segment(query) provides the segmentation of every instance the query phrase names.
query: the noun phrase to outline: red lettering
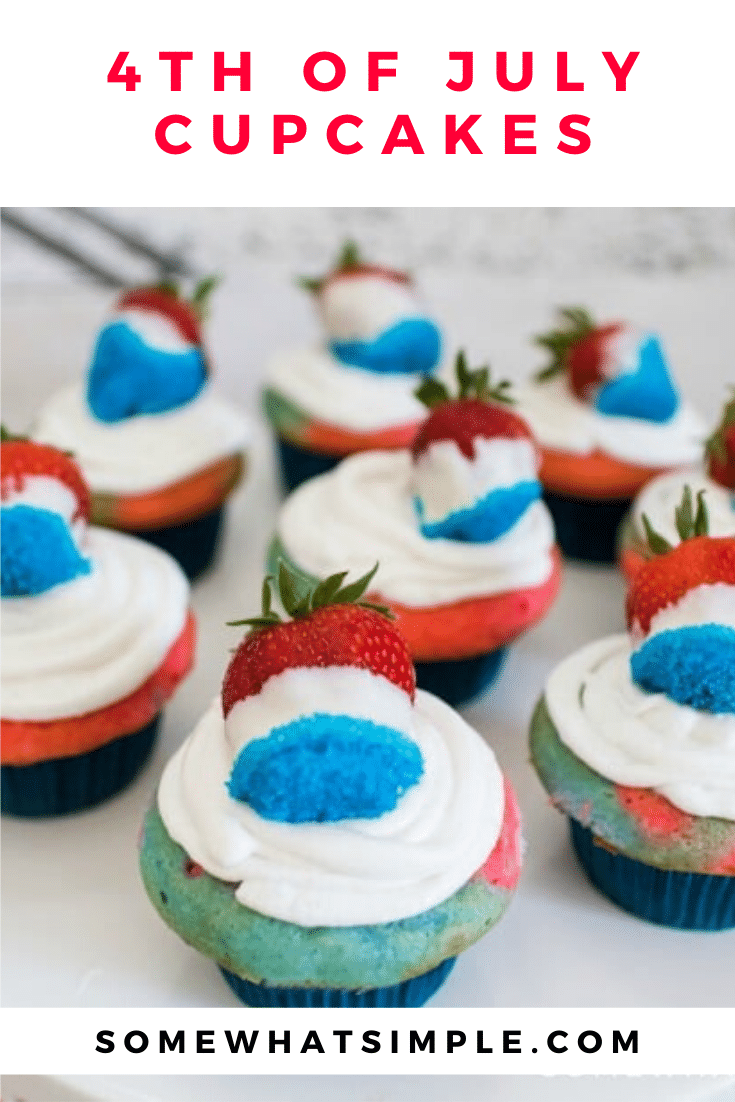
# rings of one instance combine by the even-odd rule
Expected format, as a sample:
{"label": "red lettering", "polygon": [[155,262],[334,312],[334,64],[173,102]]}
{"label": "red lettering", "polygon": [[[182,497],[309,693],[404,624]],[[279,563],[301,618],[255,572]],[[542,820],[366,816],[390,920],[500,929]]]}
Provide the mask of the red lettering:
{"label": "red lettering", "polygon": [[177,124],[187,127],[190,125],[191,120],[185,116],[177,114],[164,117],[157,125],[155,131],[155,139],[157,144],[162,151],[173,155],[185,153],[191,148],[190,144],[186,141],[177,145],[173,144],[168,140],[167,133],[168,128],[172,125]]}
{"label": "red lettering", "polygon": [[469,132],[470,128],[480,119],[482,115],[470,115],[458,127],[456,123],[456,115],[447,115],[445,119],[445,153],[450,154],[456,154],[458,143],[462,142],[471,154],[481,154],[482,150]]}
{"label": "red lettering", "polygon": [[522,55],[522,68],[520,80],[515,82],[509,81],[507,69],[507,52],[503,51],[496,54],[496,72],[498,84],[504,89],[510,91],[520,91],[529,87],[533,77],[533,53],[524,51]]}
{"label": "red lettering", "polygon": [[612,72],[616,81],[616,91],[627,91],[626,83],[628,74],[639,55],[639,51],[630,52],[622,66],[616,60],[612,52],[608,51],[603,51],[603,56]]}
{"label": "red lettering", "polygon": [[[398,115],[396,118],[387,140],[381,152],[383,154],[391,154],[396,147],[409,147],[416,154],[423,154],[424,151],[411,121],[409,115]],[[404,138],[400,137],[402,131],[406,132]]]}
{"label": "red lettering", "polygon": [[338,136],[339,128],[343,125],[349,124],[359,128],[363,120],[358,117],[353,115],[346,114],[334,118],[329,124],[327,128],[327,139],[328,143],[332,149],[341,154],[347,155],[359,152],[363,148],[362,144],[357,141],[349,145],[342,143]]}
{"label": "red lettering", "polygon": [[126,66],[124,73],[122,68],[130,52],[119,52],[107,75],[107,81],[112,83],[116,82],[125,84],[125,91],[135,91],[137,83],[141,82],[141,78],[137,73],[134,66]]}
{"label": "red lettering", "polygon": [[580,91],[584,90],[584,82],[570,82],[568,79],[568,55],[566,51],[557,52],[557,91]]}
{"label": "red lettering", "polygon": [[193,52],[175,51],[159,52],[159,59],[163,61],[169,61],[171,66],[170,73],[170,91],[181,91],[182,69],[182,62],[188,60],[193,60]]}
{"label": "red lettering", "polygon": [[462,67],[460,80],[458,82],[451,79],[446,83],[446,87],[454,91],[463,91],[467,90],[472,86],[473,80],[473,52],[449,52],[449,59],[452,61],[457,60],[461,62]]}
{"label": "red lettering", "polygon": [[[308,85],[313,89],[319,91],[330,91],[340,86],[344,81],[346,74],[346,67],[340,56],[331,52],[323,51],[311,55],[304,64],[303,75]],[[332,77],[326,81],[321,81],[316,77],[315,68],[322,61],[330,62],[334,70]]]}
{"label": "red lettering", "polygon": [[224,81],[227,76],[238,76],[240,80],[240,91],[251,91],[251,71],[250,67],[251,56],[249,51],[240,51],[240,67],[226,68],[224,64],[224,52],[220,51],[214,53],[214,91],[224,91]]}
{"label": "red lettering", "polygon": [[588,116],[574,114],[563,117],[558,125],[562,135],[572,139],[577,144],[571,145],[561,140],[557,147],[562,152],[574,155],[584,153],[590,148],[591,140],[585,130],[576,129],[574,123],[586,127],[590,121]]}
{"label": "red lettering", "polygon": [[398,56],[397,52],[368,52],[368,91],[379,91],[379,79],[383,76],[396,76],[396,69],[384,69],[380,67],[380,61],[397,61]]}
{"label": "red lettering", "polygon": [[[274,115],[274,154],[283,154],[287,144],[293,144],[301,141],[306,134],[307,128],[305,120],[297,115],[280,115]],[[287,134],[286,125],[293,125],[294,129]]]}
{"label": "red lettering", "polygon": [[222,115],[213,115],[213,141],[217,150],[226,154],[237,154],[245,150],[249,143],[249,115],[239,115],[239,129],[237,142],[233,145],[226,143],[224,137],[224,123]]}
{"label": "red lettering", "polygon": [[520,130],[516,128],[518,124],[535,123],[536,115],[505,115],[505,154],[536,154],[536,145],[517,145],[518,139],[535,138],[533,129]]}

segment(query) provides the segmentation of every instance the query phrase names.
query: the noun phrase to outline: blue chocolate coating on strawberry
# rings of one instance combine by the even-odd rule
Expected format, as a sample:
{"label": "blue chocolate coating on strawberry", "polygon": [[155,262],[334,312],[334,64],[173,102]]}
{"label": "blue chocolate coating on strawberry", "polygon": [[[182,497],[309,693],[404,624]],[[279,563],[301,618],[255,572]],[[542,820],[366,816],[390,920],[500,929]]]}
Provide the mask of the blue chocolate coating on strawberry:
{"label": "blue chocolate coating on strawberry", "polygon": [[442,519],[429,522],[423,518],[423,502],[416,496],[414,503],[419,519],[420,532],[427,538],[442,538],[466,542],[482,543],[494,540],[513,527],[531,504],[541,498],[541,487],[538,481],[522,481],[513,486],[494,489],[471,506],[451,512]]}
{"label": "blue chocolate coating on strawberry", "polygon": [[357,340],[332,341],[329,346],[331,351],[342,363],[378,373],[409,374],[425,374],[433,371],[439,361],[441,353],[441,337],[438,329],[430,320],[423,318],[411,318],[400,321],[370,341]]}
{"label": "blue chocolate coating on strawberry", "polygon": [[1,592],[3,597],[31,596],[43,593],[55,586],[90,572],[90,563],[80,553],[63,517],[51,511],[20,503],[0,509],[1,541]]}
{"label": "blue chocolate coating on strawberry", "polygon": [[625,373],[603,384],[596,396],[594,403],[596,409],[603,414],[636,418],[662,424],[671,419],[679,407],[679,397],[671,379],[658,339],[654,336],[647,336],[638,350],[637,364],[634,371]]}
{"label": "blue chocolate coating on strawberry", "polygon": [[649,637],[630,658],[632,679],[645,691],[662,693],[677,703],[715,714],[735,713],[735,629],[722,624],[709,623],[666,630]]}
{"label": "blue chocolate coating on strawberry", "polygon": [[331,822],[348,819],[374,818],[394,809],[402,795],[417,782],[423,772],[423,759],[418,746],[400,732],[365,719],[317,712],[276,728],[269,735],[246,744],[236,758],[228,784],[231,797],[245,802],[264,818],[288,823]]}

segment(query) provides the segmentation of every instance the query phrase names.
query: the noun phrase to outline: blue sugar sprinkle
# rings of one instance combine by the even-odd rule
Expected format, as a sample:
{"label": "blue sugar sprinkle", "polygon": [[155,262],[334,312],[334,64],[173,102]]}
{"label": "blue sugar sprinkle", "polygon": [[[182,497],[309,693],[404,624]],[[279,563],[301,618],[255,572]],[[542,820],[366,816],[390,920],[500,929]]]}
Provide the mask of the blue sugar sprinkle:
{"label": "blue sugar sprinkle", "polygon": [[637,367],[635,371],[620,376],[607,383],[599,390],[594,405],[601,414],[632,417],[658,423],[667,422],[679,408],[679,398],[670,376],[657,338],[649,337],[640,347]]}
{"label": "blue sugar sprinkle", "polygon": [[651,637],[630,657],[632,679],[645,691],[663,693],[677,703],[715,714],[735,713],[735,629],[719,624],[709,623],[664,631]]}
{"label": "blue sugar sprinkle", "polygon": [[541,497],[541,484],[533,479],[512,486],[493,490],[473,505],[453,512],[441,520],[429,522],[423,520],[424,508],[420,498],[414,498],[421,533],[428,539],[439,538],[478,543],[490,542],[509,530],[519,519],[530,505]]}
{"label": "blue sugar sprinkle", "polygon": [[149,346],[123,320],[104,327],[98,338],[88,379],[87,400],[92,412],[102,421],[115,422],[140,414],[156,414],[180,407],[195,397],[206,381],[206,370],[201,350],[192,347],[181,353],[165,352]]}
{"label": "blue sugar sprinkle", "polygon": [[1,539],[1,592],[3,597],[38,595],[57,585],[89,572],[91,568],[89,561],[82,557],[63,518],[54,512],[23,504],[17,504],[0,509]]}
{"label": "blue sugar sprinkle", "polygon": [[437,327],[426,318],[411,318],[399,322],[371,341],[352,340],[331,342],[329,347],[333,354],[344,364],[358,367],[378,373],[406,374],[410,373],[423,374],[431,372],[438,364],[441,352],[441,338]]}
{"label": "blue sugar sprinkle", "polygon": [[396,730],[366,720],[317,712],[277,728],[266,737],[246,744],[236,758],[227,786],[230,796],[248,804],[263,818],[289,823],[338,821],[346,819],[375,818],[393,809],[404,792],[418,781],[423,771],[423,759],[418,746]]}

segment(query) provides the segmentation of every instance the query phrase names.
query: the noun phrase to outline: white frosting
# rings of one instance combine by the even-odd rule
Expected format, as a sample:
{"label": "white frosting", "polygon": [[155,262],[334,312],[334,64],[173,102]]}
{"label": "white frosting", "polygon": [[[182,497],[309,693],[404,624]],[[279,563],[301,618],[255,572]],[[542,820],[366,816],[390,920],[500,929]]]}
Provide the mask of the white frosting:
{"label": "white frosting", "polygon": [[685,485],[689,485],[694,499],[701,490],[705,491],[704,499],[709,519],[709,535],[717,537],[735,537],[735,493],[714,482],[700,470],[673,471],[655,478],[644,487],[633,503],[633,519],[636,531],[642,540],[646,538],[642,518],[645,513],[654,529],[674,546],[681,541],[675,526],[675,511],[681,502]]}
{"label": "white frosting", "polygon": [[101,529],[89,528],[82,551],[92,562],[91,573],[59,585],[40,595],[2,598],[2,716],[16,720],[39,721],[78,716],[116,702],[133,692],[155,671],[183,629],[188,607],[188,584],[180,568],[171,557],[138,539]]}
{"label": "white frosting", "polygon": [[275,356],[267,367],[268,382],[273,389],[313,418],[357,432],[371,432],[424,420],[427,408],[413,395],[423,377],[412,374],[383,374],[343,364],[326,350],[314,348],[288,351]]}
{"label": "white frosting", "polygon": [[414,494],[421,498],[424,509],[424,519],[429,522],[444,519],[448,514],[473,505],[493,490],[515,486],[519,482],[537,480],[538,460],[535,445],[528,439],[485,438],[477,437],[473,440],[475,453],[472,459],[465,456],[454,440],[441,440],[434,443],[415,461],[411,484]]}
{"label": "white frosting", "polygon": [[149,346],[171,354],[180,354],[188,351],[195,346],[184,338],[176,325],[167,317],[154,312],[137,309],[130,309],[117,312],[113,315],[108,324],[123,322]]}
{"label": "white frosting", "polygon": [[[688,591],[678,601],[663,608],[652,617],[650,623],[646,638],[667,631],[683,627],[715,623],[735,628],[735,586],[721,582],[712,584],[703,584]],[[635,633],[637,642],[640,630]]]}
{"label": "white frosting", "polygon": [[620,785],[655,789],[686,813],[735,819],[735,715],[705,713],[671,701],[667,696],[643,691],[632,680],[630,672],[631,641],[624,634],[590,644],[566,659],[552,672],[545,689],[549,712],[562,742],[596,772]]}
{"label": "white frosting", "polygon": [[[159,809],[169,834],[213,876],[238,884],[236,899],[258,912],[305,926],[344,926],[392,921],[422,912],[450,897],[482,864],[499,839],[504,813],[503,779],[494,756],[482,739],[447,704],[420,690],[408,715],[401,705],[397,718],[423,752],[424,773],[393,810],[377,818],[294,824],[265,820],[245,804],[231,798],[225,787],[234,759],[219,700],[215,701],[164,771],[158,794]],[[351,706],[382,716],[389,697],[383,690],[389,683],[367,671],[334,668],[300,671],[298,690],[289,671],[271,680],[262,691],[269,694],[260,714],[264,718],[273,707],[273,721],[323,707],[333,712],[341,699]],[[248,716],[258,716],[258,704],[247,703],[237,719],[237,741],[248,736]],[[307,679],[314,681],[306,704],[299,708],[298,691]]]}
{"label": "white frosting", "polygon": [[537,439],[544,446],[573,454],[586,455],[598,450],[621,461],[652,467],[679,466],[696,463],[701,459],[706,430],[704,422],[692,407],[682,403],[671,419],[662,424],[635,418],[602,414],[593,407],[579,400],[569,388],[565,377],[557,376],[545,382],[520,386],[515,392],[518,411],[528,423]]}
{"label": "white frosting", "polygon": [[371,341],[400,321],[421,316],[413,289],[411,284],[376,275],[362,275],[330,280],[319,293],[317,301],[327,335],[331,340],[345,341],[354,340]]}
{"label": "white frosting", "polygon": [[83,384],[76,384],[55,394],[41,411],[36,422],[34,435],[36,439],[73,452],[89,485],[96,492],[135,494],[158,490],[199,471],[222,458],[242,451],[250,436],[247,419],[235,407],[215,395],[210,386],[206,386],[194,399],[183,406],[163,413],[135,416],[112,424],[97,419],[87,405]]}
{"label": "white frosting", "polygon": [[412,460],[408,450],[389,452],[367,452],[349,457],[327,474],[307,481],[285,500],[276,528],[288,555],[307,572],[321,578],[345,569],[360,575],[380,563],[376,589],[385,598],[406,606],[420,608],[544,584],[552,574],[553,523],[543,503],[534,503],[511,529],[494,541],[483,544],[424,538],[418,530],[411,490]]}
{"label": "white frosting", "polygon": [[4,507],[22,504],[55,513],[64,518],[70,530],[74,540],[79,546],[86,530],[86,520],[80,517],[73,521],[73,517],[78,508],[78,501],[71,489],[57,479],[49,476],[32,475],[23,477],[23,484],[21,489],[10,488],[1,501]]}

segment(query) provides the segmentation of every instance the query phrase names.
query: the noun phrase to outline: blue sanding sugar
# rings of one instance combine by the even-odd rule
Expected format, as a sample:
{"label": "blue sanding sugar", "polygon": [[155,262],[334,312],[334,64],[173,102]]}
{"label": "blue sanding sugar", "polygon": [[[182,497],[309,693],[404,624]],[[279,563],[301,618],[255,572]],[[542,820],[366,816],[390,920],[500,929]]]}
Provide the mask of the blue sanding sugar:
{"label": "blue sanding sugar", "polygon": [[3,597],[37,595],[59,584],[90,572],[90,563],[81,555],[63,518],[51,511],[20,503],[0,509],[1,537],[1,589]]}
{"label": "blue sanding sugar", "polygon": [[94,415],[104,422],[116,422],[135,415],[161,413],[184,405],[198,394],[206,380],[206,370],[202,354],[198,348],[192,347],[180,352],[166,352],[147,345],[123,320],[106,326],[100,334],[95,348],[87,386],[87,401]]}
{"label": "blue sanding sugar", "polygon": [[414,498],[421,533],[428,539],[441,538],[467,542],[483,543],[492,541],[507,531],[517,522],[528,507],[541,496],[541,487],[538,481],[528,480],[512,486],[493,490],[473,505],[453,512],[441,520],[429,522],[423,520],[423,505],[420,498]]}
{"label": "blue sanding sugar", "polygon": [[671,629],[650,637],[630,658],[632,679],[646,691],[663,693],[675,702],[714,714],[735,713],[735,629],[720,624],[711,623]]}
{"label": "blue sanding sugar", "polygon": [[423,760],[419,748],[413,741],[394,729],[350,716],[315,713],[274,729],[269,735],[246,744],[237,756],[227,786],[230,796],[250,805],[263,818],[289,823],[338,821],[344,819],[375,818],[393,809],[404,792],[417,782],[423,772]]}
{"label": "blue sanding sugar", "polygon": [[594,405],[600,413],[618,416],[626,416],[661,423],[668,421],[678,409],[679,399],[666,365],[658,339],[650,336],[640,347],[638,365],[635,371],[621,375],[605,384],[598,393]]}
{"label": "blue sanding sugar", "polygon": [[406,373],[425,374],[431,372],[439,362],[441,351],[441,338],[437,327],[426,318],[412,318],[401,320],[371,341],[353,340],[331,342],[330,350],[344,364],[380,373]]}

